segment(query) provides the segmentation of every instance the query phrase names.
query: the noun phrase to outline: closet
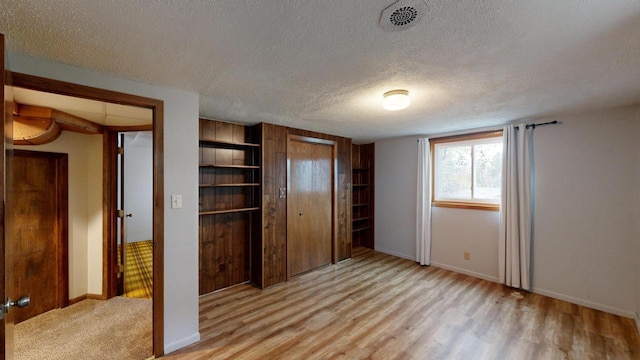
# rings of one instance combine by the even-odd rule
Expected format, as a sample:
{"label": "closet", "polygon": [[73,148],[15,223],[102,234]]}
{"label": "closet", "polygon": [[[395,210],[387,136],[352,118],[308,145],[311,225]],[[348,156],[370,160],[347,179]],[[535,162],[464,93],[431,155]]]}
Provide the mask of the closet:
{"label": "closet", "polygon": [[[199,219],[199,248],[200,294],[205,294],[218,289],[249,281],[261,288],[288,281],[290,277],[326,264],[334,263],[351,257],[351,197],[351,139],[264,123],[251,126],[227,123],[215,120],[200,119]],[[322,195],[307,196],[309,188]]]}
{"label": "closet", "polygon": [[[254,133],[259,134],[262,154],[262,215],[259,235],[253,238],[252,247],[252,282],[259,287],[264,288],[286,281],[294,275],[288,271],[288,221],[296,216],[305,219],[305,212],[288,214],[288,199],[293,189],[294,195],[299,190],[290,188],[290,178],[287,164],[291,153],[288,149],[291,139],[305,138],[309,141],[334,143],[334,189],[331,209],[333,222],[331,232],[331,264],[351,257],[351,139],[265,123],[260,123]],[[308,261],[312,264],[317,264],[314,259]],[[296,144],[296,149],[303,145]]]}
{"label": "closet", "polygon": [[334,150],[337,144],[332,141],[296,136],[289,136],[287,141],[288,169],[287,231],[287,248],[288,270],[289,276],[294,276],[331,263],[332,259],[332,244],[334,224],[333,213],[335,182],[334,164],[335,160]]}

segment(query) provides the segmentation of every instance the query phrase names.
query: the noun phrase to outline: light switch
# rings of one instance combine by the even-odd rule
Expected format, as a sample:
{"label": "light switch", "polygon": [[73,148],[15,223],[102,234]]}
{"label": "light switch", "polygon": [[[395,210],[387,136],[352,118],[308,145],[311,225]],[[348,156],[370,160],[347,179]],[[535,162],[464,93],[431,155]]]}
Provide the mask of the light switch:
{"label": "light switch", "polygon": [[171,195],[171,208],[176,209],[182,208],[182,196],[178,194],[174,195]]}

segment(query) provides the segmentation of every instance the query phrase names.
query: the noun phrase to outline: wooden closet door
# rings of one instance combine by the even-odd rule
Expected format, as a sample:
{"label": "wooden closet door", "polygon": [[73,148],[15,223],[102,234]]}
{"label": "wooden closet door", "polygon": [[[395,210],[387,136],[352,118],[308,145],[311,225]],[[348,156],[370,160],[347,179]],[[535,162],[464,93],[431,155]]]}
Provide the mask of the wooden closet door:
{"label": "wooden closet door", "polygon": [[289,166],[288,179],[287,224],[287,248],[289,276],[293,276],[330,263],[332,259],[332,243],[333,223],[332,219],[333,181],[333,147],[331,143],[317,142],[310,139],[295,137],[289,137],[287,147]]}

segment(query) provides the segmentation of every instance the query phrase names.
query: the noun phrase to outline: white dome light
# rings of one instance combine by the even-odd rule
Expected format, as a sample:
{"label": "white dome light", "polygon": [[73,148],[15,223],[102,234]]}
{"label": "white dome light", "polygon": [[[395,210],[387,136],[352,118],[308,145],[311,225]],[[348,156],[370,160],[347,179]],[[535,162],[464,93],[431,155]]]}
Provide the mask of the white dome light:
{"label": "white dome light", "polygon": [[402,90],[398,89],[389,91],[383,94],[383,108],[390,111],[402,110],[409,106],[411,101],[407,90]]}

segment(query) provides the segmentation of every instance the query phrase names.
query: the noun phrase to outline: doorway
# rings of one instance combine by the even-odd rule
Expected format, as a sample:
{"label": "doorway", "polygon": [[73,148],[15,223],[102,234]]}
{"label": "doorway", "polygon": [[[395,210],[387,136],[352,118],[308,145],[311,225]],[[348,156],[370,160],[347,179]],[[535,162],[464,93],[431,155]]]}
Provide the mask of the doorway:
{"label": "doorway", "polygon": [[[11,80],[10,85],[18,87],[100,101],[110,103],[143,107],[151,110],[153,114],[153,180],[151,186],[153,190],[153,256],[157,259],[163,259],[163,236],[164,232],[163,221],[164,212],[163,203],[163,155],[163,105],[162,101],[109,91],[53,80],[23,74],[7,72]],[[153,333],[153,355],[162,356],[164,347],[163,340],[163,265],[161,261],[156,261],[153,265]],[[111,208],[108,199],[111,194],[110,192],[103,195],[103,222],[104,239],[108,239],[115,230],[112,217],[108,215]],[[103,271],[102,295],[106,297],[115,296],[115,285],[111,281],[111,275],[116,268],[106,267]],[[103,263],[109,263],[110,256],[114,256],[116,249],[106,240],[103,244]],[[115,176],[112,170],[105,166],[104,171],[104,182],[110,181]]]}
{"label": "doorway", "polygon": [[117,132],[117,188],[118,212],[115,216],[118,224],[116,237],[118,274],[118,295],[132,298],[151,299],[153,292],[153,275],[152,271],[153,257],[153,219],[152,214],[153,206],[153,195],[152,188],[148,185],[153,182],[153,170],[152,131]]}
{"label": "doorway", "polygon": [[288,173],[287,220],[287,251],[288,277],[297,275],[331,263],[333,259],[333,245],[335,237],[335,213],[334,209],[336,190],[336,155],[337,145],[335,141],[293,135],[289,135],[287,141]]}

